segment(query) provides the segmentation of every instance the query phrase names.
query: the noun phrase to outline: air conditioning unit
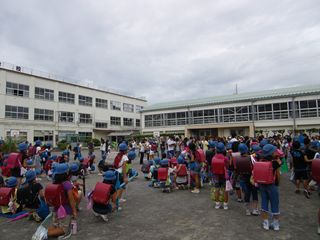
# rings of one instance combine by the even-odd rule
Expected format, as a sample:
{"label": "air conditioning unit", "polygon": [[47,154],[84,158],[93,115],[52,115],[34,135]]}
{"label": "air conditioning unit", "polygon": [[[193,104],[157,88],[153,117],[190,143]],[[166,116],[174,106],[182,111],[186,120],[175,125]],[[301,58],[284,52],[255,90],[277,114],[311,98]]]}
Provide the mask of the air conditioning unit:
{"label": "air conditioning unit", "polygon": [[21,71],[21,67],[20,66],[16,66],[16,71],[22,72]]}

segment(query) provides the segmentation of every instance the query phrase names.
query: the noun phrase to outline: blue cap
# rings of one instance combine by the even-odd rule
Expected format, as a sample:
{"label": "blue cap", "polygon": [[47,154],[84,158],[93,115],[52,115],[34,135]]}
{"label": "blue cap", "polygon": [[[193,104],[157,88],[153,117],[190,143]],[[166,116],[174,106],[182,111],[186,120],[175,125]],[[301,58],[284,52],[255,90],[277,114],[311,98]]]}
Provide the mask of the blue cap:
{"label": "blue cap", "polygon": [[263,148],[265,145],[269,143],[268,139],[262,139],[260,142],[260,146]]}
{"label": "blue cap", "polygon": [[68,150],[64,150],[63,152],[62,150],[62,156],[67,155],[69,155],[69,151]]}
{"label": "blue cap", "polygon": [[69,171],[69,167],[68,164],[64,163],[60,163],[62,164],[56,164],[54,169],[54,173],[57,174],[63,174],[68,172]]}
{"label": "blue cap", "polygon": [[225,146],[222,142],[218,142],[217,146],[216,144],[216,149],[218,153],[221,153],[225,151]]}
{"label": "blue cap", "polygon": [[155,163],[154,162],[153,160],[149,160],[148,163],[149,166],[151,166]]}
{"label": "blue cap", "polygon": [[74,163],[71,163],[69,167],[70,167],[70,171],[73,172],[77,172],[79,169],[79,165],[77,163],[73,162]]}
{"label": "blue cap", "polygon": [[28,170],[25,175],[27,183],[28,182],[29,182],[33,181],[36,177],[36,172],[32,170]]}
{"label": "blue cap", "polygon": [[128,147],[126,143],[122,142],[124,143],[119,144],[119,151],[127,151]]}
{"label": "blue cap", "polygon": [[311,142],[311,146],[314,148],[319,148],[320,144],[320,142],[315,140]]}
{"label": "blue cap", "polygon": [[167,167],[169,164],[168,160],[166,159],[164,159],[160,161],[160,165],[163,167]]}
{"label": "blue cap", "polygon": [[20,143],[18,146],[19,151],[22,152],[28,149],[28,145],[25,143]]}
{"label": "blue cap", "polygon": [[184,159],[183,155],[180,155],[177,159],[178,164],[184,164],[185,162],[185,157]]}
{"label": "blue cap", "polygon": [[258,144],[254,144],[253,146],[252,144],[252,148],[253,152],[257,153],[258,152],[262,149],[261,148]]}
{"label": "blue cap", "polygon": [[157,165],[159,165],[161,161],[162,160],[158,157],[157,156],[154,160],[154,163]]}
{"label": "blue cap", "polygon": [[26,161],[27,165],[31,166],[29,165],[33,165],[33,160],[32,159],[29,159]]}
{"label": "blue cap", "polygon": [[232,149],[232,142],[228,142],[226,146],[226,149]]}
{"label": "blue cap", "polygon": [[133,151],[129,151],[129,153],[127,155],[129,159],[130,160],[134,160],[136,157],[136,153]]}
{"label": "blue cap", "polygon": [[35,143],[36,146],[41,146],[42,144],[41,140],[36,140]]}
{"label": "blue cap", "polygon": [[249,150],[246,144],[242,143],[240,143],[238,147],[238,152],[239,150],[240,154],[243,154],[248,153]]}
{"label": "blue cap", "polygon": [[116,176],[114,171],[110,170],[106,171],[103,175],[104,180],[108,181],[112,181],[116,179]]}
{"label": "blue cap", "polygon": [[84,158],[82,156],[77,159],[81,162],[85,161],[84,160]]}
{"label": "blue cap", "polygon": [[266,144],[263,148],[262,151],[264,156],[271,156],[277,149],[274,145],[270,144]]}
{"label": "blue cap", "polygon": [[210,148],[215,148],[216,146],[216,145],[215,141],[210,140],[208,143]]}
{"label": "blue cap", "polygon": [[16,187],[18,183],[18,182],[16,177],[9,177],[9,178],[5,180],[5,183],[6,187],[11,188]]}

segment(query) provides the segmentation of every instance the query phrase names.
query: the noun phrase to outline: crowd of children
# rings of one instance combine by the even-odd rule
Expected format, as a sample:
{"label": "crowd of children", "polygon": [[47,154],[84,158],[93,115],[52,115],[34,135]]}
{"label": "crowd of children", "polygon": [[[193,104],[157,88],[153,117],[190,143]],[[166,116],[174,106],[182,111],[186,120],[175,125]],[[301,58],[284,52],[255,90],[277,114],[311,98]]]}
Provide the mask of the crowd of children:
{"label": "crowd of children", "polygon": [[[223,208],[227,211],[229,197],[234,191],[238,202],[245,202],[245,215],[262,216],[262,228],[266,230],[272,229],[276,231],[280,229],[279,218],[280,214],[279,203],[279,194],[280,172],[291,171],[296,188],[295,193],[299,194],[301,182],[303,186],[303,192],[306,198],[310,198],[310,187],[320,183],[319,157],[320,145],[319,139],[310,139],[307,135],[302,135],[293,139],[289,136],[284,139],[278,137],[268,138],[261,136],[258,139],[243,137],[225,139],[221,138],[198,140],[193,138],[175,141],[170,137],[165,147],[167,154],[160,147],[161,158],[157,157],[142,165],[142,169],[147,179],[151,180],[149,186],[159,187],[165,192],[169,192],[174,189],[180,189],[183,184],[192,188],[192,193],[198,193],[205,182],[212,186],[211,193],[215,209]],[[174,151],[176,144],[180,144],[178,151]],[[260,191],[260,208],[258,204],[258,195]],[[320,208],[318,233],[320,234]]]}
{"label": "crowd of children", "polygon": [[[214,208],[228,210],[229,206],[229,196],[234,190],[238,202],[244,201],[245,207],[245,215],[262,216],[262,228],[266,230],[272,229],[276,231],[280,230],[279,188],[280,178],[280,171],[284,171],[288,165],[294,176],[293,180],[296,186],[295,193],[299,195],[301,182],[303,186],[303,192],[306,198],[310,198],[310,192],[312,187],[320,182],[320,166],[318,161],[320,146],[318,138],[310,140],[306,135],[292,140],[290,136],[281,142],[273,138],[266,138],[262,136],[257,139],[250,138],[210,139],[205,143],[192,138],[184,140],[177,150],[174,138],[169,138],[164,150],[154,139],[151,143],[157,146],[153,148],[152,158],[142,165],[142,171],[146,179],[150,180],[149,186],[162,189],[163,193],[181,189],[192,189],[191,193],[198,194],[205,184],[211,185],[211,197],[214,202]],[[85,175],[95,170],[95,156],[93,150],[89,151],[89,156],[83,157],[81,153],[81,147],[79,143],[74,150],[75,160],[70,162],[70,152],[66,150],[62,152],[60,156],[52,155],[48,146],[41,146],[41,141],[36,141],[34,146],[30,147],[25,143],[18,144],[19,152],[4,156],[0,150],[2,174],[0,178],[0,204],[1,214],[8,215],[17,214],[23,210],[28,212],[29,218],[39,222],[43,220],[48,216],[52,216],[54,222],[39,239],[44,239],[48,237],[59,237],[59,239],[66,239],[76,232],[77,226],[76,222],[82,197],[85,193]],[[136,157],[136,149],[133,145],[123,142],[118,145],[119,151],[112,164],[108,164],[103,157],[99,163],[98,168],[102,176],[102,182],[97,182],[92,192],[87,195],[89,204],[87,208],[91,208],[94,215],[108,221],[108,215],[114,211],[121,210],[120,204],[126,201],[122,196],[129,181],[138,174],[132,167],[132,162]],[[43,187],[39,182],[41,174],[46,174],[51,183]],[[319,225],[318,232],[320,235],[320,208],[319,211]],[[257,196],[260,191],[260,200]]]}

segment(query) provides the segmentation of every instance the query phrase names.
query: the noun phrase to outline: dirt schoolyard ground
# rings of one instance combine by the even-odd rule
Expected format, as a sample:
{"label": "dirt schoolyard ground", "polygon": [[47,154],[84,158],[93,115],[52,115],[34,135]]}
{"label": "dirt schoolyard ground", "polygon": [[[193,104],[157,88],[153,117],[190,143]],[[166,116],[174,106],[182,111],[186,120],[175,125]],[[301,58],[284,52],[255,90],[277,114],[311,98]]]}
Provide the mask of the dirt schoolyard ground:
{"label": "dirt schoolyard ground", "polygon": [[[79,214],[78,223],[78,235],[73,235],[70,239],[88,240],[117,239],[122,240],[131,239],[169,239],[173,240],[210,239],[220,240],[225,239],[253,239],[262,240],[279,239],[283,240],[288,239],[306,240],[319,239],[317,233],[317,210],[319,206],[319,195],[314,191],[310,199],[306,199],[303,194],[294,194],[295,189],[287,174],[282,175],[282,181],[280,185],[280,197],[281,227],[279,232],[263,230],[261,226],[262,221],[260,217],[254,216],[245,216],[245,208],[243,203],[237,203],[235,196],[230,196],[229,210],[215,209],[210,197],[210,185],[205,185],[200,194],[193,194],[188,190],[179,190],[169,193],[163,193],[158,189],[148,187],[148,183],[140,172],[140,166],[136,158],[133,166],[139,170],[139,177],[129,184],[126,196],[127,202],[122,205],[122,210],[109,216],[109,222],[103,222],[101,218],[96,218],[90,210],[86,210],[86,199],[82,201],[82,210]],[[0,218],[0,240],[15,239],[23,240],[31,238],[37,227],[37,223],[24,219],[8,224],[4,218]],[[88,176],[86,180],[87,191],[93,188],[97,181],[101,181],[102,177],[96,173]],[[108,162],[113,160],[115,153],[109,153]],[[48,181],[43,178],[41,182],[45,185]],[[97,156],[101,155],[96,150]]]}

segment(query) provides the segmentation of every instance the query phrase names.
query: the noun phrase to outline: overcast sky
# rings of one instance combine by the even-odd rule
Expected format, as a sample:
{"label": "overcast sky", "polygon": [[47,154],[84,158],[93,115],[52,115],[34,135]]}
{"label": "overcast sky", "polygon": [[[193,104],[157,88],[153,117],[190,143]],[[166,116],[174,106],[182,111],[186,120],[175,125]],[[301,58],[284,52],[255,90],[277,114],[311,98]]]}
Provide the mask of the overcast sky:
{"label": "overcast sky", "polygon": [[92,85],[115,89],[137,96],[145,96],[150,103],[229,94],[234,94],[236,83],[239,92],[243,92],[320,83],[320,0],[195,0],[130,0],[126,1],[76,0],[58,0],[50,1],[36,0],[20,1],[12,0],[8,1],[0,0],[0,60],[73,78]]}

